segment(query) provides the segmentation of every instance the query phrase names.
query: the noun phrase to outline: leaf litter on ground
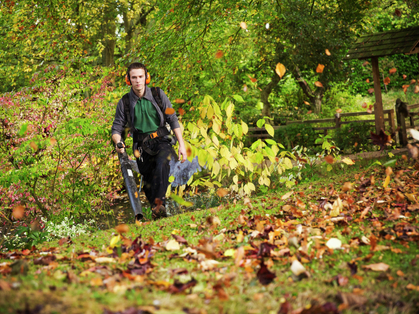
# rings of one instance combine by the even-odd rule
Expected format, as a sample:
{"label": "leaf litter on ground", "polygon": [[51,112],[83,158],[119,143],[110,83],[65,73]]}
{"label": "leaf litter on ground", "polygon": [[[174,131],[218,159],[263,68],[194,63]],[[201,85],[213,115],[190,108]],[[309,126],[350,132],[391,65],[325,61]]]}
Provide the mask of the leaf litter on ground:
{"label": "leaf litter on ground", "polygon": [[[99,295],[96,313],[152,313],[176,308],[192,314],[194,308],[204,313],[219,313],[217,305],[220,300],[225,311],[239,313],[252,307],[255,312],[274,311],[280,313],[343,313],[347,310],[363,313],[378,303],[385,308],[394,307],[408,311],[418,309],[418,304],[411,301],[419,286],[419,281],[415,269],[419,260],[417,244],[419,239],[417,195],[419,183],[417,166],[404,162],[403,166],[362,169],[351,178],[344,177],[345,182],[324,182],[314,188],[303,190],[298,186],[291,190],[255,198],[245,198],[242,204],[228,204],[206,211],[199,211],[139,225],[119,225],[115,229],[95,234],[101,239],[94,241],[90,238],[61,239],[56,246],[46,244],[26,250],[18,250],[0,253],[0,287],[2,294],[0,306],[7,304],[8,296],[23,297],[23,288],[36,291],[26,285],[27,276],[42,276],[47,286],[68,285],[69,293],[76,293],[71,289],[93,290]],[[137,303],[129,296],[140,292],[148,294],[152,299]],[[171,295],[174,301],[166,303],[166,295]],[[33,309],[40,305],[33,299]],[[187,299],[195,305],[184,305]],[[267,296],[264,291],[270,291],[274,296]],[[125,302],[117,301],[122,295]]]}

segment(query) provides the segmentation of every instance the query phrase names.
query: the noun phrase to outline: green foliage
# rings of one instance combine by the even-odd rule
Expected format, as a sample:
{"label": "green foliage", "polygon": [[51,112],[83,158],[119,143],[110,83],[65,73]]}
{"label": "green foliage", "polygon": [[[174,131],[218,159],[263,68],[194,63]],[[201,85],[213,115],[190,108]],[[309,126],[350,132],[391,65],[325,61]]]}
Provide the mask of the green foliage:
{"label": "green foliage", "polygon": [[14,235],[5,235],[1,242],[2,242],[0,248],[5,248],[8,250],[20,249],[21,250],[25,249],[29,249],[44,242],[45,242],[52,238],[45,232],[37,230],[32,230],[31,226],[18,226]]}
{"label": "green foliage", "polygon": [[341,150],[345,150],[347,152],[357,152],[371,150],[373,146],[371,142],[371,132],[375,132],[375,128],[373,124],[369,123],[352,123],[341,126],[341,128],[336,130],[336,137],[335,135],[336,144]]}
{"label": "green foliage", "polygon": [[289,150],[297,146],[307,147],[314,148],[315,144],[318,134],[314,131],[312,126],[308,124],[290,124],[275,130],[275,139],[277,142],[282,144]]}

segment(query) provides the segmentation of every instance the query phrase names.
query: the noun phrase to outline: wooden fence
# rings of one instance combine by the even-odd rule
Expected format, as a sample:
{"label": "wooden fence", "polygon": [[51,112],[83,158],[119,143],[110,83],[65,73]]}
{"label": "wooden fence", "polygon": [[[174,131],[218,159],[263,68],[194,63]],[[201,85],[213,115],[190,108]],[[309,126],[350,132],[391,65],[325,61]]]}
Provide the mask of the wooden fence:
{"label": "wooden fence", "polygon": [[[285,127],[290,124],[314,124],[319,125],[328,123],[329,124],[335,124],[332,126],[315,126],[312,128],[320,133],[327,134],[328,130],[339,129],[343,125],[353,123],[375,123],[375,119],[359,120],[347,120],[344,118],[370,115],[374,116],[374,113],[362,112],[355,112],[353,113],[337,113],[334,118],[325,119],[309,120],[302,120],[290,121],[286,123],[286,125],[276,126],[273,126],[274,130],[280,129]],[[392,133],[396,131],[395,118],[395,112],[393,108],[388,110],[384,110],[385,122],[389,126],[385,128]],[[271,136],[266,132],[265,128],[251,127],[253,128],[249,128],[249,132],[255,132],[248,135],[249,137],[262,139],[267,138],[271,138]],[[419,105],[416,106],[419,108]]]}

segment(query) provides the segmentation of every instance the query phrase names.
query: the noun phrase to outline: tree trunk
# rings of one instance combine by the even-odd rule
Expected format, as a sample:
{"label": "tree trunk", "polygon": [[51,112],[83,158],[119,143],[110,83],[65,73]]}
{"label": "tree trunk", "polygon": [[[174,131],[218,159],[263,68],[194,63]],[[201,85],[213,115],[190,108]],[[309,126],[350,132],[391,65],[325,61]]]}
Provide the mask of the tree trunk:
{"label": "tree trunk", "polygon": [[297,82],[303,91],[305,95],[309,98],[311,105],[311,109],[316,113],[320,113],[321,109],[322,101],[324,90],[323,88],[319,88],[315,91],[313,91],[302,76],[298,67],[296,67],[293,73],[294,77],[296,78]]}
{"label": "tree trunk", "polygon": [[102,52],[102,64],[105,66],[110,66],[114,65],[114,55],[116,40],[116,34],[115,36],[116,29],[116,25],[115,21],[116,17],[115,12],[115,8],[108,4],[105,9],[104,14],[104,21],[102,25],[103,41],[104,48]]}
{"label": "tree trunk", "polygon": [[275,72],[272,78],[271,82],[264,87],[261,92],[261,100],[263,103],[262,116],[266,116],[271,117],[271,109],[272,107],[268,99],[274,87],[279,83],[280,79],[280,78]]}

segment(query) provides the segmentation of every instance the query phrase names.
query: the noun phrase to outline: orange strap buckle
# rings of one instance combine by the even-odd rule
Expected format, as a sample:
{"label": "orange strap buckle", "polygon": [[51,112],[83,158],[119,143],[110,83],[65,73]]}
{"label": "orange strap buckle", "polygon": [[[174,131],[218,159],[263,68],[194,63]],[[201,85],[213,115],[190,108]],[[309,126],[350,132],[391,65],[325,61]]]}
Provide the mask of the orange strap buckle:
{"label": "orange strap buckle", "polygon": [[150,138],[153,139],[157,138],[158,136],[157,132],[152,133],[150,134]]}

